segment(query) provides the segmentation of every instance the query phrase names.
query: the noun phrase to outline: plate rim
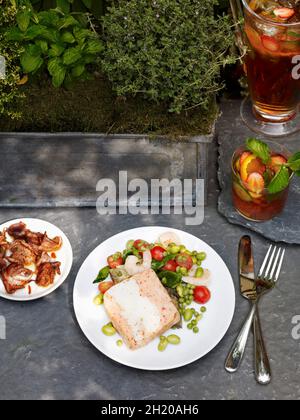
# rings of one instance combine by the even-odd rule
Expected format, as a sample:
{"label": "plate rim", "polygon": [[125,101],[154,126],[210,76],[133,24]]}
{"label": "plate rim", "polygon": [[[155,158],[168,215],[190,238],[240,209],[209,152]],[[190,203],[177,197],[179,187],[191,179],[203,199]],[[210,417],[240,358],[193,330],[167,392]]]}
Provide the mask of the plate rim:
{"label": "plate rim", "polygon": [[70,263],[68,267],[67,265],[67,270],[65,276],[62,276],[62,279],[54,285],[52,287],[46,288],[44,292],[38,296],[30,295],[27,297],[18,297],[15,295],[8,295],[10,294],[0,292],[0,297],[9,301],[18,302],[30,302],[41,299],[51,294],[59,288],[67,279],[72,269],[74,261],[73,249],[70,241],[68,237],[62,229],[57,226],[53,223],[39,218],[29,217],[23,217],[19,218],[9,219],[0,224],[0,230],[5,224],[21,221],[25,223],[29,221],[34,221],[48,224],[53,226],[54,228],[59,230],[67,240],[67,244],[69,248],[70,252]]}
{"label": "plate rim", "polygon": [[[191,233],[178,229],[166,226],[159,226],[156,225],[152,226],[142,226],[122,231],[109,237],[94,248],[84,260],[78,270],[74,284],[73,291],[73,307],[77,323],[88,342],[94,346],[96,350],[111,360],[120,364],[120,365],[143,371],[170,371],[190,365],[203,358],[213,351],[222,341],[227,333],[232,323],[234,317],[236,306],[236,298],[234,281],[229,269],[228,269],[227,265],[221,256],[206,242]],[[165,368],[157,366],[148,368],[144,366],[143,367],[129,362],[125,362],[116,356],[112,356],[107,352],[100,350],[98,346],[92,338],[88,337],[80,321],[80,318],[77,312],[77,307],[75,299],[76,287],[80,272],[85,263],[96,250],[114,238],[120,235],[135,231],[136,230],[145,229],[149,230],[154,228],[157,229],[161,229],[187,234],[203,242],[212,250],[216,253],[223,263],[231,279],[232,293],[233,300],[232,311],[229,318],[228,326],[224,333],[220,334],[220,337],[216,340],[216,344],[214,344],[204,353],[199,356],[192,358],[185,362],[178,362],[171,366]]]}

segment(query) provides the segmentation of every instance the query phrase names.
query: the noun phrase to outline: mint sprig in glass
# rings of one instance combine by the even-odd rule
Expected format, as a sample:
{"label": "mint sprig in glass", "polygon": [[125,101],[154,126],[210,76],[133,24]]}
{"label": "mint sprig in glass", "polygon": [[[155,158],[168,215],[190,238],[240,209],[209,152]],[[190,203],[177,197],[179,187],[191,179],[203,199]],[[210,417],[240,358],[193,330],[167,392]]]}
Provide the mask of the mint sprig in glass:
{"label": "mint sprig in glass", "polygon": [[300,176],[300,151],[293,155],[286,149],[279,144],[254,138],[248,138],[243,146],[236,151],[233,157],[232,165],[233,187],[233,203],[237,211],[244,217],[250,220],[259,222],[269,220],[281,213],[286,203],[288,196],[290,182],[294,174]]}

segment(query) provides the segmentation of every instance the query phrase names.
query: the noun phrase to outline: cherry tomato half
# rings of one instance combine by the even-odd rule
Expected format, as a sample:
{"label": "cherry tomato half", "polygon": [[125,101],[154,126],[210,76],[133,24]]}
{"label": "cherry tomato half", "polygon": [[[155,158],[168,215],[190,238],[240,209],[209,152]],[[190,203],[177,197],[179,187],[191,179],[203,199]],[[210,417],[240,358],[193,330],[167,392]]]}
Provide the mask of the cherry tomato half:
{"label": "cherry tomato half", "polygon": [[176,262],[178,266],[186,268],[188,270],[190,270],[193,266],[193,260],[191,256],[187,254],[181,254],[176,257]]}
{"label": "cherry tomato half", "polygon": [[176,270],[178,266],[178,265],[175,260],[172,260],[168,261],[162,269],[163,271],[167,271],[176,272]]}
{"label": "cherry tomato half", "polygon": [[104,294],[115,284],[111,281],[106,281],[108,282],[103,282],[99,284],[98,288],[101,293]]}
{"label": "cherry tomato half", "polygon": [[109,257],[108,257],[107,261],[110,268],[113,269],[114,269],[122,265],[123,265],[123,258],[121,253],[117,253],[113,255]]}
{"label": "cherry tomato half", "polygon": [[206,304],[211,298],[211,293],[207,287],[203,286],[197,286],[194,290],[194,301],[200,304]]}
{"label": "cherry tomato half", "polygon": [[147,242],[143,240],[139,239],[140,240],[136,240],[133,245],[135,249],[136,249],[140,252],[143,252],[149,249],[150,248],[150,244]]}
{"label": "cherry tomato half", "polygon": [[164,258],[166,253],[165,249],[159,246],[155,246],[151,251],[152,258],[157,261],[162,261]]}

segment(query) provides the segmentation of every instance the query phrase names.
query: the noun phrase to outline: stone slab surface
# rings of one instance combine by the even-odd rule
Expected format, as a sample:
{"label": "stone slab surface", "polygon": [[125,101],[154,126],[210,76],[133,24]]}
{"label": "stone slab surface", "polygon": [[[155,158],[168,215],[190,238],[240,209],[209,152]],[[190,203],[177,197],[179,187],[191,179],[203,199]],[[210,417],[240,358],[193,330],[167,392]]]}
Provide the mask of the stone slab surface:
{"label": "stone slab surface", "polygon": [[[210,145],[208,141],[209,137],[197,138],[188,143],[180,142],[168,142],[164,139],[156,141],[148,138],[134,136],[68,135],[8,134],[0,134],[0,153],[1,157],[0,172],[0,207],[35,207],[39,208],[52,207],[94,207],[97,199],[96,185],[99,180],[108,178],[114,180],[118,186],[119,171],[128,171],[128,181],[137,178],[142,178],[149,183],[151,179],[185,179],[206,178],[207,158],[207,151]],[[149,196],[144,196],[143,201],[148,204]]]}
{"label": "stone slab surface", "polygon": [[[231,169],[230,165],[233,153],[240,146],[244,144],[247,137],[251,136],[260,137],[247,129],[239,118],[239,102],[229,102],[223,107],[222,126],[223,129],[218,131],[219,153],[219,180],[222,191],[219,197],[218,207],[221,214],[225,216],[228,220],[231,223],[243,226],[262,235],[269,240],[276,242],[284,242],[290,244],[300,244],[300,179],[295,177],[292,182],[288,202],[284,212],[279,216],[268,222],[260,223],[250,222],[239,215],[235,210],[232,204],[231,179]],[[300,150],[300,133],[287,139],[273,140],[285,145],[292,152]]]}
{"label": "stone slab surface", "polygon": [[[189,399],[204,400],[226,399],[233,400],[300,399],[300,340],[292,339],[293,317],[300,315],[299,298],[300,290],[299,275],[300,265],[299,256],[300,246],[288,246],[281,282],[273,292],[265,297],[261,305],[262,324],[273,371],[273,382],[265,388],[256,384],[253,374],[253,343],[250,337],[245,359],[238,373],[234,375],[227,374],[224,369],[224,360],[249,309],[249,304],[240,297],[238,290],[237,261],[237,250],[240,237],[249,231],[243,227],[230,224],[217,210],[217,199],[219,191],[216,174],[217,162],[217,144],[210,152],[209,194],[208,205],[205,209],[205,221],[200,227],[185,227],[184,216],[118,216],[100,217],[94,208],[60,209],[2,209],[0,213],[0,223],[14,218],[31,217],[42,218],[58,225],[68,236],[74,249],[74,263],[70,276],[61,288],[51,295],[39,301],[23,304],[0,300],[0,316],[5,318],[7,329],[7,340],[0,340],[0,399],[104,399],[115,400],[119,399],[164,400],[174,399],[183,400]],[[233,322],[226,336],[214,351],[201,360],[189,366],[171,372],[144,372],[124,367],[110,360],[94,349],[81,332],[75,319],[72,303],[72,292],[77,271],[89,253],[100,243],[118,232],[145,225],[164,225],[185,230],[201,238],[215,248],[227,264],[232,274],[236,288],[236,310]],[[252,233],[256,265],[259,265],[267,249],[267,244],[260,234]],[[224,114],[219,123],[219,133],[223,133],[225,128],[234,129],[234,123]],[[231,105],[226,103],[223,107],[224,111]],[[238,103],[232,106],[238,108]]]}

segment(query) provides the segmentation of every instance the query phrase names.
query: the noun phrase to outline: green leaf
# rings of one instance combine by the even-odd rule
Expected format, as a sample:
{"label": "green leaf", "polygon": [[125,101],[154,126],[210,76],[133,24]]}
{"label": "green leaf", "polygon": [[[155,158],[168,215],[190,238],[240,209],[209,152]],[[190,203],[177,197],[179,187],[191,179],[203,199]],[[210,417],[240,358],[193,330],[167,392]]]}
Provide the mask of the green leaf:
{"label": "green leaf", "polygon": [[63,56],[63,63],[66,65],[71,65],[77,62],[81,57],[81,53],[77,46],[74,48],[70,48],[66,50]]}
{"label": "green leaf", "polygon": [[54,43],[59,43],[60,41],[60,35],[58,30],[53,28],[49,28],[43,27],[43,28],[40,35],[44,38],[49,42]]}
{"label": "green leaf", "polygon": [[8,41],[14,41],[19,42],[23,40],[24,38],[24,33],[17,27],[13,27],[6,32],[5,37],[7,40]]}
{"label": "green leaf", "polygon": [[61,40],[62,42],[71,44],[75,42],[75,38],[72,33],[68,32],[64,32],[61,36]]}
{"label": "green leaf", "polygon": [[67,0],[56,0],[57,2],[57,7],[63,11],[63,13],[67,14],[68,13],[70,12],[70,2]]}
{"label": "green leaf", "polygon": [[43,63],[43,59],[39,56],[33,56],[29,54],[29,53],[25,51],[21,56],[21,60],[20,58],[22,68],[25,74],[26,73],[32,73],[36,71],[41,67]]}
{"label": "green leaf", "polygon": [[256,156],[261,159],[264,164],[268,163],[271,157],[271,152],[269,146],[265,143],[255,138],[249,138],[246,143],[247,144],[247,148]]}
{"label": "green leaf", "polygon": [[164,286],[165,286],[172,289],[176,288],[177,285],[180,284],[180,283],[182,279],[182,275],[178,273],[167,271],[162,271],[162,272],[158,274],[158,276],[162,282]]}
{"label": "green leaf", "polygon": [[[83,64],[79,64],[73,68],[71,72],[73,77],[79,77],[84,73],[85,69],[85,65]],[[133,252],[131,251],[130,251],[131,253]]]}
{"label": "green leaf", "polygon": [[64,67],[60,67],[57,71],[56,70],[52,77],[52,83],[55,88],[58,88],[62,86],[64,82],[66,75],[66,70]]}
{"label": "green leaf", "polygon": [[97,277],[93,283],[96,284],[101,282],[105,280],[106,280],[110,273],[110,268],[111,267],[107,266],[100,270]]}
{"label": "green leaf", "polygon": [[56,57],[49,60],[48,65],[48,70],[51,76],[54,76],[63,66],[62,62],[60,58]]}
{"label": "green leaf", "polygon": [[79,22],[71,15],[70,15],[62,19],[61,20],[61,24],[60,29],[67,28],[71,26],[73,27],[75,26],[79,26]]}
{"label": "green leaf", "polygon": [[30,11],[26,10],[23,12],[19,12],[16,17],[17,23],[19,28],[22,32],[26,32],[30,23],[31,15]]}
{"label": "green leaf", "polygon": [[61,56],[65,50],[65,47],[63,45],[57,44],[51,44],[51,48],[49,49],[49,53],[48,53],[50,58],[57,57]]}
{"label": "green leaf", "polygon": [[300,152],[298,152],[291,156],[288,161],[288,165],[292,171],[296,173],[297,176],[300,176]]}
{"label": "green leaf", "polygon": [[174,255],[168,255],[161,261],[157,261],[153,260],[152,263],[152,269],[155,271],[157,271],[164,267],[167,262],[173,259],[174,259]]}
{"label": "green leaf", "polygon": [[43,11],[38,14],[38,17],[41,24],[46,26],[49,27],[57,28],[59,25],[60,20],[61,20],[59,16],[55,10],[49,10],[47,11]]}
{"label": "green leaf", "polygon": [[38,37],[44,34],[44,32],[46,29],[44,26],[40,25],[33,25],[28,28],[29,29],[25,32],[24,36],[26,40],[33,40]]}
{"label": "green leaf", "polygon": [[86,39],[91,37],[95,35],[88,29],[84,29],[76,27],[73,29],[73,33],[76,39],[79,43],[83,43]]}
{"label": "green leaf", "polygon": [[88,54],[97,54],[103,51],[104,48],[102,42],[99,40],[89,40],[84,51]]}
{"label": "green leaf", "polygon": [[42,51],[39,45],[33,44],[28,44],[25,51],[30,55],[36,57],[40,56],[42,52]]}
{"label": "green leaf", "polygon": [[284,166],[282,166],[280,170],[275,176],[270,183],[268,187],[268,190],[270,194],[276,194],[284,190],[289,186],[290,178],[290,173],[289,169]]}
{"label": "green leaf", "polygon": [[36,40],[35,43],[40,49],[42,53],[46,54],[48,51],[48,45],[47,41],[43,40]]}

